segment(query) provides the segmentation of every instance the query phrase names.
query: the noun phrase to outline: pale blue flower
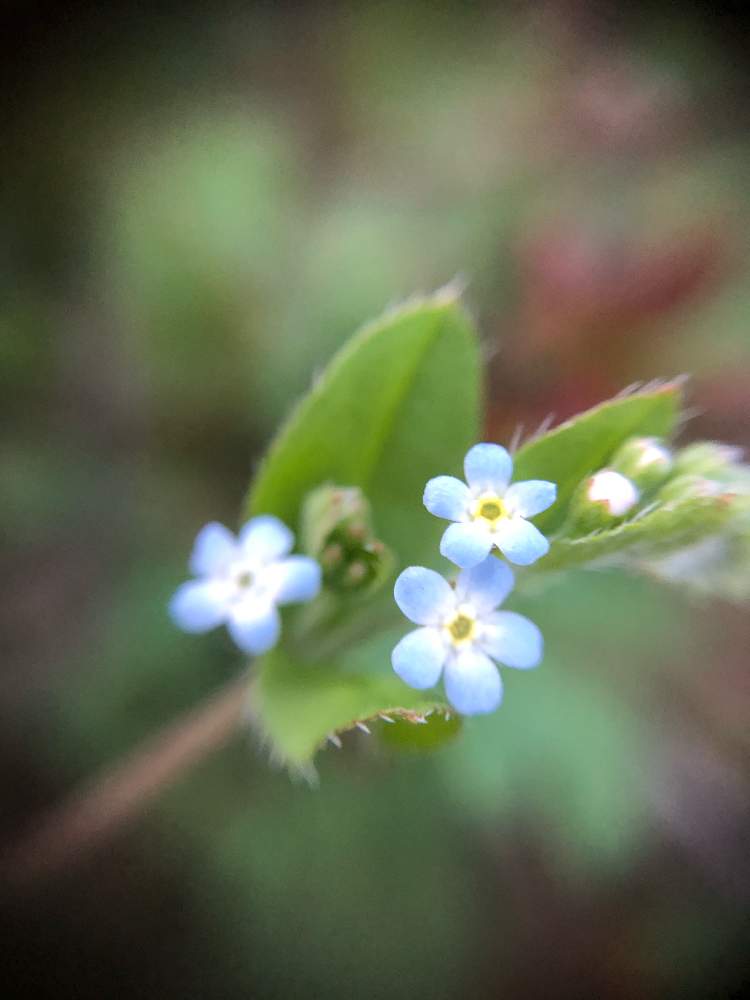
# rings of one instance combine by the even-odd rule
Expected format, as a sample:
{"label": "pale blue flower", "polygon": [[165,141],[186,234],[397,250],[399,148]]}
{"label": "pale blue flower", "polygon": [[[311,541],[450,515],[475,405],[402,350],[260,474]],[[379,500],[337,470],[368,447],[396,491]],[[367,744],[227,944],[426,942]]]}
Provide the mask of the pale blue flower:
{"label": "pale blue flower", "polygon": [[495,545],[510,562],[528,566],[547,553],[550,545],[544,535],[527,519],[547,509],[556,500],[556,484],[547,481],[531,480],[510,485],[514,463],[506,449],[497,444],[481,443],[471,448],[465,457],[464,466],[467,483],[451,476],[441,476],[431,479],[425,487],[423,502],[427,509],[436,516],[455,522],[446,529],[440,544],[441,553],[461,568],[471,568],[484,560]]}
{"label": "pale blue flower", "polygon": [[394,588],[395,600],[405,616],[421,627],[407,634],[393,649],[392,664],[395,671],[411,688],[426,689],[435,685],[443,673],[447,698],[459,712],[468,715],[492,712],[502,701],[502,681],[494,661],[519,669],[536,667],[542,658],[543,639],[537,626],[520,614],[496,610],[514,587],[514,577],[511,568],[492,555],[476,566],[461,572],[453,586],[432,569],[410,566],[399,575]]}
{"label": "pale blue flower", "polygon": [[197,578],[180,586],[170,602],[170,614],[175,623],[185,631],[199,633],[224,624],[238,647],[246,653],[258,655],[272,648],[279,639],[281,624],[277,606],[289,603],[309,601],[318,594],[321,583],[321,569],[313,558],[290,554],[294,543],[294,534],[275,516],[264,515],[253,518],[245,524],[237,537],[221,524],[214,522],[208,524],[198,533],[190,560],[190,568]]}

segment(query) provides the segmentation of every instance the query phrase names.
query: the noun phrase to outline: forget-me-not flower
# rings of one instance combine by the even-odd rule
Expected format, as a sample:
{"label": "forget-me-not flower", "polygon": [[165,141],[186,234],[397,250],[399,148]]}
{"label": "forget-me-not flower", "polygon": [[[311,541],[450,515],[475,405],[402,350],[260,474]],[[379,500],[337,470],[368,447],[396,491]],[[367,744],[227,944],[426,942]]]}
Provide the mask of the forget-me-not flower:
{"label": "forget-me-not flower", "polygon": [[496,610],[513,588],[514,578],[509,566],[490,555],[476,567],[461,572],[453,586],[434,570],[421,567],[409,567],[396,580],[394,595],[398,606],[409,619],[421,627],[408,633],[393,649],[392,662],[395,671],[411,688],[424,689],[434,686],[443,672],[447,699],[460,712],[467,715],[491,712],[501,703],[502,681],[494,661],[520,669],[534,668],[542,659],[543,641],[539,628],[521,614]]}
{"label": "forget-me-not flower", "polygon": [[238,647],[246,653],[258,655],[267,651],[278,642],[281,625],[277,605],[308,601],[318,594],[321,584],[321,569],[314,559],[299,555],[289,555],[294,545],[294,534],[275,516],[261,515],[247,522],[236,537],[223,525],[213,522],[203,526],[196,539],[190,561],[190,568],[197,578],[180,586],[170,602],[170,614],[177,625],[185,631],[201,633],[224,623]]}
{"label": "forget-me-not flower", "polygon": [[436,516],[455,522],[446,529],[440,544],[441,553],[461,568],[471,568],[486,558],[495,545],[509,561],[521,565],[529,565],[547,553],[550,545],[544,535],[526,519],[547,509],[556,500],[556,484],[547,481],[531,480],[510,485],[514,462],[506,449],[497,444],[481,443],[471,448],[465,457],[464,466],[467,484],[452,476],[439,476],[430,480],[425,487],[423,502],[427,509]]}

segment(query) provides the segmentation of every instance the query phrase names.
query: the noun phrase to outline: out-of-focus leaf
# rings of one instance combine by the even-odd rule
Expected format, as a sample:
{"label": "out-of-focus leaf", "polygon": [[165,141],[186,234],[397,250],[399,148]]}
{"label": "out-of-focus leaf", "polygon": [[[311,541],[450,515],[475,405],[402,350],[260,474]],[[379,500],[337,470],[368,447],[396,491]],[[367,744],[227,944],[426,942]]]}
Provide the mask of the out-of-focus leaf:
{"label": "out-of-focus leaf", "polygon": [[696,594],[742,601],[750,598],[750,468],[739,461],[739,449],[710,442],[697,442],[682,450],[677,457],[677,472],[689,472],[672,478],[655,499],[663,504],[614,529],[585,538],[554,540],[550,551],[548,568],[559,569],[567,566],[602,560],[633,567],[660,580],[680,586]]}
{"label": "out-of-focus leaf", "polygon": [[355,336],[337,355],[282,428],[252,484],[247,504],[247,514],[271,513],[296,526],[306,493],[327,481],[361,488],[371,503],[378,535],[393,549],[400,563],[435,562],[441,525],[425,514],[420,501],[425,482],[436,473],[459,472],[464,453],[478,435],[479,364],[477,338],[453,291],[448,288],[427,299],[418,299],[390,312]]}
{"label": "out-of-focus leaf", "polygon": [[504,703],[495,715],[465,721],[462,737],[450,751],[435,758],[448,783],[450,800],[490,828],[507,816],[532,815],[550,851],[589,879],[594,871],[627,866],[647,830],[655,792],[651,780],[665,723],[653,679],[671,675],[675,680],[705,668],[694,657],[696,615],[678,595],[648,580],[638,579],[615,570],[552,577],[543,599],[523,598],[513,608],[534,618],[546,638],[546,653],[540,667],[533,671],[501,670],[505,685]]}
{"label": "out-of-focus leaf", "polygon": [[744,520],[744,529],[710,535],[691,545],[660,557],[645,559],[638,563],[638,568],[664,582],[677,585],[697,595],[708,597],[720,597],[731,601],[742,602],[750,600],[750,516]]}
{"label": "out-of-focus leaf", "polygon": [[[414,969],[419,969],[416,996],[446,997],[459,995],[472,970],[476,894],[462,839],[467,835],[459,817],[442,798],[435,756],[425,756],[393,768],[361,765],[353,769],[334,750],[321,762],[322,782],[313,796],[260,767],[250,774],[247,746],[238,741],[172,791],[167,826],[193,845],[198,840],[202,865],[195,885],[209,926],[217,929],[214,954],[226,954],[228,963],[249,962],[248,980],[258,996],[339,996],[331,986],[332,969],[342,978],[346,995],[411,1000],[415,997]],[[247,940],[253,941],[254,955],[246,957]],[[411,928],[405,946],[403,928]]]}
{"label": "out-of-focus leaf", "polygon": [[576,488],[585,476],[605,466],[616,451],[628,438],[637,435],[669,438],[674,429],[679,415],[681,402],[680,382],[672,381],[646,387],[630,394],[607,401],[571,419],[522,447],[516,456],[514,477],[519,480],[543,479],[555,482],[558,488],[558,499],[554,505],[535,519],[537,526],[547,534],[556,531],[564,522],[568,504]]}
{"label": "out-of-focus leaf", "polygon": [[480,821],[493,825],[499,818],[528,808],[546,817],[549,838],[557,843],[557,852],[571,864],[585,870],[616,863],[631,850],[642,833],[646,808],[642,773],[648,762],[643,731],[635,714],[608,688],[607,677],[589,678],[568,657],[549,654],[538,672],[522,675],[505,670],[505,702],[499,713],[467,722],[461,741],[441,759],[453,801]]}
{"label": "out-of-focus leaf", "polygon": [[[237,670],[237,655],[229,640],[219,640],[214,636],[197,637],[180,634],[168,620],[164,600],[182,569],[175,564],[136,561],[130,574],[124,579],[107,613],[102,615],[96,635],[74,655],[78,672],[55,692],[53,714],[58,724],[50,727],[56,753],[91,763],[94,752],[99,764],[128,752],[132,747],[184,712],[196,706],[224,683],[232,670]],[[81,740],[74,751],[62,745],[71,731]]]}
{"label": "out-of-focus leaf", "polygon": [[[100,235],[105,251],[110,254],[114,301],[120,305],[124,331],[136,354],[152,400],[170,419],[201,416],[200,423],[224,421],[237,426],[246,417],[248,386],[259,367],[258,331],[267,326],[268,297],[282,282],[286,294],[289,257],[300,221],[298,158],[291,134],[257,116],[198,112],[179,126],[154,136],[113,174],[111,194],[112,215],[104,220]],[[264,414],[253,413],[255,427]]]}

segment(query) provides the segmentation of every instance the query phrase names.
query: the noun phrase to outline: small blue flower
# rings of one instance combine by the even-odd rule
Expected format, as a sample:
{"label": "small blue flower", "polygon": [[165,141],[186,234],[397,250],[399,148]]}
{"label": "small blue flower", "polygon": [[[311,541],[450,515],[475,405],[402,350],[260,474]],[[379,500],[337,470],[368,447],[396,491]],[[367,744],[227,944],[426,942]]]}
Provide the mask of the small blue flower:
{"label": "small blue flower", "polygon": [[186,632],[201,633],[224,623],[238,647],[246,653],[258,655],[267,651],[278,642],[281,625],[277,605],[308,601],[317,596],[321,583],[321,569],[314,559],[298,555],[288,556],[294,545],[294,534],[276,517],[264,515],[253,518],[245,524],[237,538],[221,524],[213,522],[202,528],[196,539],[190,561],[190,568],[197,578],[182,585],[173,596],[169,608],[173,621]]}
{"label": "small blue flower", "polygon": [[468,485],[454,477],[442,476],[431,479],[425,487],[423,502],[427,509],[436,516],[455,522],[446,529],[440,544],[441,553],[461,568],[471,568],[484,560],[495,545],[511,563],[528,566],[547,553],[550,545],[544,535],[526,519],[547,509],[556,500],[556,484],[534,479],[509,485],[512,476],[513,462],[507,450],[497,444],[481,443],[471,448],[465,457],[464,468]]}
{"label": "small blue flower", "polygon": [[460,712],[467,715],[493,712],[502,701],[502,680],[493,660],[521,670],[536,667],[542,658],[543,639],[537,626],[520,614],[496,610],[512,590],[515,578],[510,568],[492,555],[474,568],[460,572],[454,587],[435,571],[421,567],[409,567],[400,574],[394,588],[395,601],[405,616],[421,627],[407,634],[393,649],[392,664],[395,671],[411,688],[424,689],[434,686],[443,672],[448,701]]}

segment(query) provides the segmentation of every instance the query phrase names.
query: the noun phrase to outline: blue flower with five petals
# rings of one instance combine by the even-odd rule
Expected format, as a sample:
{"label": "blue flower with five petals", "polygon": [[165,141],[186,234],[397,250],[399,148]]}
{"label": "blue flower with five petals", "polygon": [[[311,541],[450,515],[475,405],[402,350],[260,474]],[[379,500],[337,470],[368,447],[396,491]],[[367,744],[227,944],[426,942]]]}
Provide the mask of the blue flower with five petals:
{"label": "blue flower with five petals", "polygon": [[190,568],[197,578],[180,586],[170,602],[170,614],[175,623],[186,632],[201,633],[225,623],[233,640],[242,651],[256,656],[267,651],[278,642],[281,626],[277,606],[289,603],[308,601],[316,596],[321,587],[321,571],[317,562],[310,557],[289,554],[294,546],[294,534],[277,517],[263,514],[248,521],[236,537],[223,525],[213,522],[203,526],[196,539],[190,561]]}
{"label": "blue flower with five petals", "polygon": [[436,516],[455,522],[446,529],[440,544],[440,552],[459,567],[470,568],[483,561],[495,545],[511,563],[528,566],[547,553],[550,545],[543,534],[526,519],[547,509],[556,499],[556,484],[547,481],[531,480],[510,485],[514,462],[506,449],[497,444],[481,443],[471,448],[465,457],[464,466],[467,484],[454,477],[439,476],[430,480],[425,487],[423,502],[427,509]]}
{"label": "blue flower with five petals", "polygon": [[419,627],[402,638],[392,652],[392,664],[396,673],[413,688],[426,689],[436,684],[442,672],[448,701],[460,712],[467,715],[487,713],[497,708],[502,700],[502,681],[494,661],[520,669],[534,668],[542,659],[543,641],[539,628],[521,614],[496,610],[513,588],[514,578],[509,566],[492,556],[473,568],[462,571],[453,586],[435,571],[421,567],[409,567],[401,573],[395,584],[394,597],[401,611]]}

